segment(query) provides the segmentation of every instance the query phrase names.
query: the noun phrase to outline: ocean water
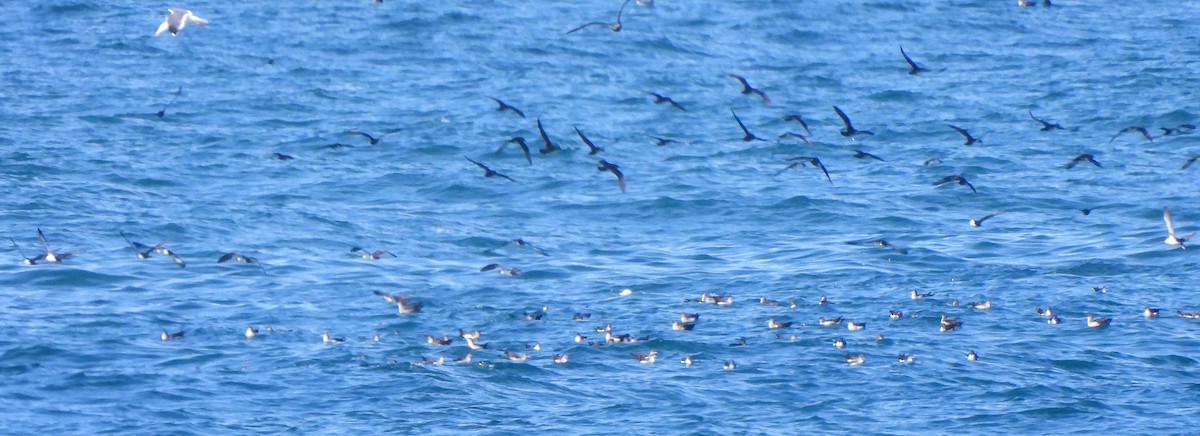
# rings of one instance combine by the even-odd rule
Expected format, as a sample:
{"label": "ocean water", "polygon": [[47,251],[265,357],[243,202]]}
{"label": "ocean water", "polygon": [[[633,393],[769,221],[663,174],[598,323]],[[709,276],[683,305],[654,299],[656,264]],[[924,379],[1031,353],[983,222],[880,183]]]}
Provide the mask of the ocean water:
{"label": "ocean water", "polygon": [[[626,6],[619,34],[598,26],[563,35],[581,23],[613,20],[619,1],[350,1],[154,3],[50,0],[0,3],[0,179],[0,228],[29,256],[40,252],[39,227],[54,248],[78,253],[64,262],[25,266],[14,248],[1,261],[0,430],[4,433],[440,433],[737,434],[890,433],[1192,433],[1200,421],[1200,321],[1174,315],[1200,309],[1195,277],[1199,254],[1164,244],[1163,207],[1170,207],[1182,235],[1200,229],[1196,166],[1180,169],[1200,148],[1200,132],[1163,136],[1159,128],[1199,122],[1200,34],[1195,1],[1104,2],[1056,1],[1054,8],[1017,8],[1014,1],[668,1]],[[167,7],[188,7],[211,23],[154,38]],[[537,118],[563,151],[526,160],[507,139],[520,135],[538,149]],[[181,269],[164,257],[136,258],[119,233],[151,245],[163,242],[189,263]],[[596,346],[572,341],[577,332],[602,343],[605,324],[646,341]],[[425,310],[404,316],[372,292],[409,293]],[[449,362],[468,353],[458,328],[484,331],[472,365]],[[875,135],[844,138],[834,104]],[[802,128],[782,116],[795,113],[809,122],[812,144],[774,138]],[[816,325],[819,316],[866,321],[863,331]],[[794,156],[819,156],[831,180],[811,166],[784,170]],[[702,315],[693,332],[669,329],[682,311]],[[734,296],[729,306],[685,302],[703,292]],[[742,74],[772,102],[743,94],[730,73]],[[601,158],[621,166],[628,192],[595,163]],[[348,252],[354,245],[396,254],[372,262]],[[258,265],[215,262],[226,251],[256,257]],[[522,270],[516,278],[479,270],[492,262]],[[757,135],[770,141],[743,141],[731,110]],[[485,178],[466,156],[516,179]],[[647,91],[668,95],[688,111],[654,104]],[[1034,308],[1052,306],[1063,324],[1049,326]],[[954,332],[938,332],[943,312],[965,324]],[[928,72],[909,76],[900,45]],[[978,190],[933,182],[959,173]],[[391,132],[374,146],[349,131]],[[1029,112],[1067,128],[1043,133]],[[1153,142],[1132,133],[1112,136],[1128,126],[1147,126]],[[498,97],[526,113],[498,112],[489,97]],[[605,150],[589,156],[574,127]],[[1088,313],[1114,320],[1106,328],[1087,328]],[[984,139],[967,147],[950,123]],[[1103,165],[1063,166],[1085,152]],[[428,345],[424,335],[456,337],[449,347]],[[630,355],[657,350],[656,364],[641,364]],[[529,353],[523,364],[499,358],[502,351]],[[160,341],[161,330],[187,332],[182,340]],[[768,317],[795,323],[788,329],[767,329]],[[241,335],[248,323],[264,330],[251,341]],[[987,298],[995,307],[983,312],[965,306]],[[1003,211],[976,229],[967,220]],[[1145,306],[1163,309],[1161,318],[1142,318]],[[844,357],[862,353],[866,363],[850,367]],[[519,237],[546,252],[509,244]],[[555,353],[569,353],[569,364],[552,363]],[[346,342],[323,344],[325,330]],[[854,158],[859,149],[884,160]],[[443,354],[446,366],[422,363]],[[913,288],[934,295],[910,300]],[[523,319],[545,307],[543,320]],[[898,249],[870,244],[881,237]]]}

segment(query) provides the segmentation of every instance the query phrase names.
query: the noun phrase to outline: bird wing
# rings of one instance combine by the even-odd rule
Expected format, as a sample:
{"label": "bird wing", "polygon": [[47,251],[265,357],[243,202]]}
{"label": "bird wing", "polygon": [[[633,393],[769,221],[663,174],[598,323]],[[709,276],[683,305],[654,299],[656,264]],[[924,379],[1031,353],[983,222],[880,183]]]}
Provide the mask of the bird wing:
{"label": "bird wing", "polygon": [[597,150],[597,147],[576,127],[573,127],[577,134],[581,139],[589,148],[589,149],[593,151]]}
{"label": "bird wing", "polygon": [[847,115],[839,108],[837,106],[833,106],[836,112],[839,117],[844,123],[847,130],[853,130],[851,122]]}
{"label": "bird wing", "polygon": [[232,259],[239,256],[237,253],[227,253],[223,255],[216,261],[219,263],[223,263]]}
{"label": "bird wing", "polygon": [[492,170],[483,164],[464,156],[464,158],[477,166],[482,169],[486,171],[490,171]]}
{"label": "bird wing", "polygon": [[565,33],[566,34],[570,34],[576,32],[585,28],[591,26],[595,25],[606,26],[606,27],[611,25],[611,23],[601,22],[591,22],[586,24],[585,24],[575,28]]}
{"label": "bird wing", "polygon": [[965,138],[969,140],[972,139],[971,135],[964,129],[961,128],[956,126],[947,124],[950,127],[959,133]]}
{"label": "bird wing", "polygon": [[157,29],[155,33],[154,32],[154,36],[158,36],[162,33],[168,30],[170,26],[169,21],[169,17],[163,21]]}
{"label": "bird wing", "polygon": [[186,20],[196,24],[196,25],[201,26],[208,24],[208,21],[204,19],[199,17],[189,10],[184,16]]}
{"label": "bird wing", "polygon": [[1174,229],[1172,217],[1168,208],[1164,206],[1163,211],[1163,216],[1169,235],[1174,238],[1175,236],[1175,229]]}
{"label": "bird wing", "polygon": [[37,230],[39,237],[40,240],[44,246],[47,252],[51,252],[53,251],[48,244],[47,240],[42,231],[41,231],[39,227]]}
{"label": "bird wing", "polygon": [[914,61],[907,55],[902,46],[900,46],[900,50],[905,60],[910,66],[912,69],[916,70],[920,69]]}
{"label": "bird wing", "polygon": [[739,126],[744,133],[749,136],[752,136],[738,116],[731,109],[731,113],[737,122]]}
{"label": "bird wing", "polygon": [[832,185],[832,181],[826,168],[823,164],[819,159],[814,157],[810,162],[811,162],[817,166],[822,170],[826,177],[828,182]]}
{"label": "bird wing", "polygon": [[[546,150],[554,151],[557,147],[550,141],[539,119],[537,121],[537,125],[540,137],[541,137],[546,147]],[[543,151],[543,154],[548,153],[547,151]]]}

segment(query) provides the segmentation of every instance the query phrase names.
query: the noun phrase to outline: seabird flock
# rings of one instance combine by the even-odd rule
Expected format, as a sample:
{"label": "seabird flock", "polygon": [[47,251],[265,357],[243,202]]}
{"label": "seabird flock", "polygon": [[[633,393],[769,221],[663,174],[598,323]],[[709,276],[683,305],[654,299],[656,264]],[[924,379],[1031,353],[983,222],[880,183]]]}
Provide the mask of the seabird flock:
{"label": "seabird flock", "polygon": [[[481,340],[482,331],[459,329],[455,338],[448,334],[421,334],[432,347],[449,347],[460,338],[470,351],[453,361],[469,364],[473,362],[472,352],[487,351],[499,361],[525,362],[542,349],[541,344],[529,344],[522,350],[494,350]],[[799,326],[834,328],[845,325],[848,331],[868,330],[868,322],[830,315],[804,323],[772,316],[765,319],[762,328],[775,332],[778,339],[796,339],[796,335],[785,333]],[[63,262],[78,256],[78,251],[64,252],[52,247],[41,227],[35,230],[43,250],[29,257],[14,238],[7,238],[25,265]],[[204,27],[209,22],[188,9],[169,9],[168,14],[153,35],[158,36],[166,31],[176,37],[189,23]],[[150,259],[157,255],[169,258],[181,269],[188,263],[161,242],[152,246],[133,240],[122,230],[118,234],[138,259]],[[598,346],[617,343],[647,342],[653,337],[619,333],[611,323],[593,329],[604,336],[591,341],[581,333],[573,332],[574,342]],[[624,29],[622,21],[631,0],[624,0],[617,9],[615,22],[596,21],[577,26],[565,32],[572,38],[586,38],[593,27],[619,32]],[[818,156],[797,156],[784,159],[776,175],[795,169],[811,166],[832,186],[834,182],[824,162]],[[399,316],[421,316],[423,303],[415,301],[412,294],[391,294],[375,290],[375,295],[396,306]],[[1163,243],[1185,249],[1187,242],[1197,233],[1178,234],[1170,210],[1163,206],[1162,213],[1167,235]],[[678,320],[660,320],[660,328],[686,332],[702,327],[701,314],[683,312]],[[842,121],[840,135],[851,141],[874,135],[873,131],[857,129],[845,111],[837,105],[831,105],[832,111]],[[796,138],[808,145],[816,135],[801,115],[792,113],[783,117],[784,121],[797,123],[805,133],[786,132],[778,136],[776,144],[786,138]],[[728,72],[727,77],[736,80],[742,94],[769,106],[773,102],[766,92],[753,86],[745,76]],[[621,194],[626,191],[627,178],[620,166],[602,158],[595,161],[596,171],[612,173]],[[931,182],[931,186],[959,185],[962,193],[978,194],[976,187],[961,174],[951,174]],[[364,260],[381,261],[398,256],[389,251],[367,249],[355,246],[348,252]],[[937,74],[938,70],[921,67],[901,45],[899,52],[909,75]],[[545,155],[564,150],[550,139],[539,117],[535,123],[542,145],[538,154]],[[692,304],[734,305],[735,297],[704,292],[698,299],[686,300]],[[1081,154],[1061,166],[1066,170],[1082,167],[1104,168],[1093,154]],[[1153,129],[1141,125],[1120,128],[1108,141],[1113,142],[1126,133],[1133,133],[1147,141],[1154,141]],[[465,155],[465,160],[483,172],[483,177],[502,179],[516,184],[520,181]],[[731,107],[729,112],[739,131],[743,141],[772,142],[753,133]],[[686,113],[685,106],[668,96],[652,91],[642,91],[654,99],[649,102]],[[523,273],[520,268],[491,263],[480,268],[479,272],[495,272],[507,277],[520,278]],[[214,261],[254,264],[267,273],[259,259],[230,251]],[[509,113],[523,120],[527,118],[524,111],[496,97],[480,96],[496,104],[496,112]],[[531,148],[524,137],[511,137],[495,153],[502,153],[508,143],[519,146],[528,165],[533,166]],[[949,333],[965,328],[962,321],[941,312],[937,330]],[[374,134],[350,129],[346,134],[364,138],[372,145],[379,144],[387,135],[401,132],[395,129]],[[649,349],[627,354],[641,364],[655,364],[660,354],[656,349]],[[1068,130],[1059,124],[1043,119],[1028,110],[1028,116],[1046,133]],[[957,125],[945,124],[964,138],[963,146],[983,145],[983,140]],[[1110,327],[1112,319],[1087,314],[1079,323],[1090,328]],[[1196,128],[1191,123],[1173,127],[1160,127],[1161,136],[1188,135]],[[908,252],[881,238],[851,243],[889,248],[901,256]],[[576,134],[592,156],[605,152],[575,126]],[[546,251],[523,240],[517,239],[505,244],[524,248],[542,256],[549,256]],[[758,298],[758,305],[797,308],[798,302],[782,302],[762,296]],[[1061,318],[1048,307],[1029,311],[1046,318],[1049,324],[1058,324]],[[243,330],[246,340],[252,340],[275,330],[267,325],[265,334],[251,324]],[[550,308],[543,306],[538,310],[521,314],[522,319],[536,321],[548,315]],[[172,332],[160,330],[161,341],[185,341],[184,331]],[[568,364],[570,357],[564,351],[542,358],[555,364]],[[334,345],[348,340],[325,331],[320,334],[322,343]],[[418,364],[442,365],[447,362],[445,355],[422,357]],[[865,354],[845,354],[845,363],[858,366],[865,362]],[[994,212],[968,222],[976,228],[1005,212]],[[992,310],[991,299],[965,305],[974,310]],[[856,149],[853,157],[884,162],[882,157]],[[156,115],[161,118],[182,92],[180,87]],[[913,364],[915,353],[900,353],[895,357],[900,364]],[[924,300],[934,294],[913,289],[909,293],[911,300]],[[690,367],[696,362],[696,354],[679,355],[681,365]],[[723,370],[737,370],[735,360],[720,358]],[[974,350],[966,349],[960,354],[970,361],[982,359]],[[575,312],[571,319],[580,322],[590,320],[591,313]],[[838,335],[832,339],[832,346],[842,350],[848,342]],[[1160,309],[1146,307],[1140,310],[1145,318],[1157,316]],[[653,137],[658,147],[676,144],[675,140]],[[1179,317],[1198,318],[1200,313],[1179,310],[1175,312]],[[903,319],[906,315],[898,310],[889,310],[889,319]],[[833,304],[823,295],[817,304],[827,308]],[[275,152],[274,157],[280,160],[294,160],[291,156]],[[1185,170],[1200,157],[1192,157],[1182,165]],[[1018,6],[1031,7],[1035,2],[1021,0]],[[744,337],[729,346],[748,345]],[[930,159],[925,165],[936,166],[940,160]],[[637,5],[648,6],[653,2],[638,0]],[[630,296],[633,291],[626,289],[619,296]],[[875,341],[888,340],[881,335],[875,335]],[[1093,209],[1081,209],[1082,214],[1088,215]],[[334,144],[331,148],[349,147],[344,144]],[[1050,1],[1043,1],[1041,6],[1050,7]],[[946,305],[957,306],[956,299]],[[1098,287],[1095,292],[1108,291]]]}

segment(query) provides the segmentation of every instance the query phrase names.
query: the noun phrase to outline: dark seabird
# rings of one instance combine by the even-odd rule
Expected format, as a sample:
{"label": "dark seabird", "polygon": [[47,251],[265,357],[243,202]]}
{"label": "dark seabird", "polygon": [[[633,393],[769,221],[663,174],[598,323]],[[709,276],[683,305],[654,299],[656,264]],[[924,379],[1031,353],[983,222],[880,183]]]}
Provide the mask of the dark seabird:
{"label": "dark seabird", "polygon": [[1037,117],[1033,115],[1031,111],[1029,111],[1029,116],[1034,120],[1042,124],[1041,131],[1049,131],[1058,129],[1060,130],[1064,129],[1062,126],[1056,123],[1051,123]]}
{"label": "dark seabird", "polygon": [[389,255],[393,257],[399,257],[394,254],[390,252],[383,250],[369,251],[360,247],[352,247],[350,250],[351,253],[359,253],[363,259],[372,260],[377,260],[384,255]]}
{"label": "dark seabird", "polygon": [[779,306],[783,305],[779,302],[780,301],[767,299],[765,296],[760,296],[760,304],[770,306]]}
{"label": "dark seabird", "polygon": [[1200,160],[1200,156],[1195,156],[1193,157],[1188,159],[1185,163],[1181,168],[1181,170],[1187,169],[1191,165],[1199,160]]}
{"label": "dark seabird", "polygon": [[613,23],[605,22],[592,22],[582,25],[565,33],[568,34],[573,33],[587,27],[595,25],[606,27],[610,28],[613,32],[618,32],[622,29],[621,18],[625,7],[631,0],[626,0],[622,5],[618,12],[617,20]]}
{"label": "dark seabird", "polygon": [[972,227],[980,227],[983,223],[985,221],[992,218],[1004,213],[1005,212],[996,212],[994,213],[988,214],[978,220],[974,219],[969,220]]}
{"label": "dark seabird", "polygon": [[801,116],[797,114],[784,115],[783,120],[786,121],[794,121],[798,123],[803,127],[807,134],[811,136],[811,131],[805,120]]}
{"label": "dark seabird", "polygon": [[670,98],[653,92],[648,92],[646,93],[655,97],[654,103],[659,104],[669,104],[674,107],[678,109],[683,111],[687,111],[685,108]]}
{"label": "dark seabird", "polygon": [[678,141],[672,139],[657,137],[651,137],[654,139],[657,146],[665,146],[674,143],[678,143]]}
{"label": "dark seabird", "polygon": [[271,155],[278,160],[285,161],[295,160],[293,156],[292,156],[276,152]]}
{"label": "dark seabird", "polygon": [[338,150],[344,148],[353,148],[353,146],[348,144],[338,143],[332,143],[334,144],[329,144],[322,147],[322,148],[326,148],[334,150]]}
{"label": "dark seabird", "polygon": [[207,21],[199,17],[189,10],[185,9],[168,9],[169,14],[165,18],[156,31],[154,35],[158,36],[165,31],[169,31],[173,37],[177,36],[177,33],[183,29],[189,21],[201,27],[209,23]]}
{"label": "dark seabird", "polygon": [[513,182],[517,181],[508,176],[493,170],[483,164],[464,156],[467,160],[474,164],[485,171],[484,176],[489,178],[495,176],[503,178]]}
{"label": "dark seabird", "polygon": [[46,251],[43,255],[41,255],[39,260],[45,260],[49,262],[60,262],[74,255],[75,251],[64,253],[58,253],[57,250],[51,248],[48,243],[44,234],[38,227],[37,231],[40,239]]}
{"label": "dark seabird", "polygon": [[597,170],[601,172],[606,171],[612,172],[617,178],[619,188],[624,194],[625,190],[625,180],[623,175],[618,166],[602,159],[598,161]]}
{"label": "dark seabird", "polygon": [[401,130],[395,130],[387,131],[381,133],[378,138],[375,137],[367,133],[355,130],[348,131],[347,133],[353,135],[358,135],[362,136],[368,140],[370,145],[375,145],[379,143],[386,135],[393,133],[399,132]]}
{"label": "dark seabird", "polygon": [[942,178],[938,181],[933,183],[934,186],[939,186],[947,183],[954,182],[960,185],[966,186],[971,189],[973,193],[977,193],[976,189],[966,179],[961,176],[957,175],[953,175]]}
{"label": "dark seabird", "polygon": [[160,336],[162,341],[166,341],[180,339],[184,338],[184,331],[181,331],[173,333],[169,333],[165,330],[162,330]]}
{"label": "dark seabird", "polygon": [[119,230],[119,233],[135,253],[139,259],[148,259],[151,254],[155,252],[155,247],[146,245],[141,243],[130,240],[124,232]]}
{"label": "dark seabird", "polygon": [[259,261],[255,258],[241,255],[241,254],[231,252],[223,255],[216,261],[219,263],[223,263],[231,260],[244,263],[256,263]]}
{"label": "dark seabird", "polygon": [[410,303],[407,298],[410,294],[389,294],[379,291],[373,291],[374,294],[379,296],[387,301],[397,305],[398,311],[401,314],[415,313],[420,311],[423,306],[419,303]]}
{"label": "dark seabird", "polygon": [[734,74],[728,74],[728,76],[737,79],[741,83],[743,87],[742,94],[747,95],[755,94],[761,97],[764,102],[769,105],[771,102],[770,98],[762,91],[755,88],[751,87],[746,79],[742,76]]}
{"label": "dark seabird", "polygon": [[883,239],[877,239],[875,240],[869,241],[870,244],[890,249],[901,255],[905,255],[908,253],[907,249],[902,248],[895,245]]}
{"label": "dark seabird", "polygon": [[854,158],[865,159],[875,159],[880,161],[884,161],[883,159],[877,156],[870,153],[865,152],[861,150],[854,150],[855,152]]}
{"label": "dark seabird", "polygon": [[797,138],[807,144],[812,144],[812,142],[805,136],[795,132],[786,132],[780,135],[779,135],[778,139],[781,140],[786,138],[791,137]]}
{"label": "dark seabird", "polygon": [[1187,247],[1183,244],[1197,234],[1194,232],[1182,237],[1177,237],[1171,214],[1168,208],[1164,206],[1163,211],[1163,216],[1168,232],[1168,236],[1163,242],[1169,245],[1179,245],[1182,249]]}
{"label": "dark seabird", "polygon": [[507,242],[503,245],[497,248],[502,248],[510,244],[518,247],[522,247],[527,248],[533,251],[534,253],[545,256],[548,256],[548,253],[543,249],[537,246],[522,239],[518,238]]}
{"label": "dark seabird", "polygon": [[1191,124],[1182,124],[1175,128],[1160,127],[1159,129],[1164,133],[1160,136],[1170,136],[1176,134],[1182,134],[1190,132],[1194,130],[1195,126]]}
{"label": "dark seabird", "polygon": [[754,135],[748,130],[744,124],[733,110],[731,108],[731,113],[742,131],[743,131],[744,135],[742,140],[745,141],[759,140],[760,141],[767,141]]}
{"label": "dark seabird", "polygon": [[672,331],[690,331],[694,329],[696,323],[687,323],[679,321],[672,321]]}
{"label": "dark seabird", "polygon": [[1090,154],[1081,154],[1068,163],[1064,165],[1064,169],[1070,169],[1074,167],[1078,164],[1082,162],[1089,162],[1099,168],[1102,168],[1102,166],[1099,162],[1095,160],[1094,156]]}
{"label": "dark seabird", "polygon": [[863,130],[856,130],[853,126],[848,116],[837,106],[833,106],[837,114],[844,124],[844,129],[840,132],[842,136],[848,137],[854,140],[854,136],[861,134],[874,135],[874,132]]}
{"label": "dark seabird", "polygon": [[901,45],[900,50],[905,60],[910,67],[909,75],[915,75],[922,72],[928,71],[924,68],[920,67],[909,57]]}
{"label": "dark seabird", "polygon": [[810,164],[822,170],[828,182],[832,185],[832,181],[826,168],[820,160],[819,158],[813,157],[793,157],[786,160],[793,162],[785,168],[776,174],[777,175],[785,171],[799,166],[803,166],[806,164]]}
{"label": "dark seabird", "polygon": [[965,139],[964,145],[971,145],[977,143],[983,143],[982,139],[974,137],[964,129],[956,126],[947,124],[947,125],[962,135]]}
{"label": "dark seabird", "polygon": [[577,127],[573,126],[573,127],[577,134],[589,149],[589,154],[594,155],[604,150],[602,148],[595,146],[593,142],[582,133]]}
{"label": "dark seabird", "polygon": [[501,275],[512,276],[514,277],[520,275],[521,271],[520,269],[515,267],[508,268],[496,263],[486,265],[480,269],[480,272],[483,272],[495,270]]}
{"label": "dark seabird", "polygon": [[422,357],[422,363],[427,364],[435,365],[436,366],[440,366],[444,364],[445,360],[444,355],[440,355],[436,358]]}
{"label": "dark seabird", "polygon": [[532,165],[530,150],[527,144],[525,139],[522,137],[514,137],[503,144],[497,149],[495,153],[497,154],[501,153],[507,144],[512,143],[517,144],[522,150],[525,158],[530,166]]}
{"label": "dark seabird", "polygon": [[499,106],[497,111],[511,111],[518,115],[522,118],[526,118],[525,114],[520,110],[496,98],[492,97],[487,97],[496,102]]}
{"label": "dark seabird", "polygon": [[13,246],[23,258],[22,262],[26,265],[36,265],[38,261],[44,258],[44,254],[34,258],[27,257],[24,253],[11,237],[8,238]]}
{"label": "dark seabird", "polygon": [[158,118],[164,118],[166,109],[175,102],[180,95],[182,91],[182,86],[179,86],[176,92],[173,97],[168,103],[164,104],[161,110],[156,113]]}
{"label": "dark seabird", "polygon": [[539,118],[537,121],[537,125],[539,133],[544,145],[544,148],[538,150],[542,154],[548,154],[556,152],[562,149],[551,142],[543,127],[541,122]]}
{"label": "dark seabird", "polygon": [[1153,139],[1145,127],[1133,126],[1121,130],[1110,139],[1109,143],[1113,142],[1114,140],[1122,134],[1128,132],[1138,132],[1145,138],[1149,141],[1153,141]]}
{"label": "dark seabird", "polygon": [[1094,210],[1099,207],[1097,206],[1098,207],[1089,208],[1085,208],[1079,209],[1080,213],[1086,216],[1091,214],[1093,210]]}
{"label": "dark seabird", "polygon": [[698,321],[699,314],[697,313],[689,314],[685,312],[681,312],[680,321],[686,323],[694,323]]}

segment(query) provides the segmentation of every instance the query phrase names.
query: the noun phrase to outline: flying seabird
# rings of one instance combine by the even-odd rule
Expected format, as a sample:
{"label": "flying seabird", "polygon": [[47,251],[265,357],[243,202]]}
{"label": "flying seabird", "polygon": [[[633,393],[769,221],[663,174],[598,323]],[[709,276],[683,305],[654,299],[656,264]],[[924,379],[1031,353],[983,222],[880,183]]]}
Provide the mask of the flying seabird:
{"label": "flying seabird", "polygon": [[665,146],[669,144],[676,143],[678,143],[678,141],[672,139],[657,137],[652,137],[653,140],[654,138],[656,146]]}
{"label": "flying seabird", "polygon": [[394,254],[390,252],[383,250],[369,251],[360,247],[352,247],[350,250],[351,253],[361,253],[361,258],[368,260],[377,260],[384,255],[389,255],[393,257],[399,257]]}
{"label": "flying seabird", "polygon": [[795,121],[799,123],[805,130],[807,134],[811,136],[811,131],[808,126],[805,120],[798,114],[788,114],[783,117],[783,121]]}
{"label": "flying seabird", "polygon": [[375,145],[379,143],[387,135],[393,133],[399,132],[401,130],[397,129],[380,133],[378,138],[375,137],[367,133],[361,131],[355,130],[348,131],[347,134],[356,135],[362,136],[368,140],[370,145]]}
{"label": "flying seabird", "polygon": [[169,333],[165,330],[162,330],[160,336],[162,341],[166,341],[178,339],[183,339],[185,331],[181,331],[173,333]]}
{"label": "flying seabird", "polygon": [[484,266],[480,270],[480,272],[484,272],[488,271],[495,270],[501,275],[511,276],[515,277],[521,273],[520,269],[516,267],[508,268],[496,263],[492,263]]}
{"label": "flying seabird", "polygon": [[37,230],[39,238],[45,248],[46,252],[40,256],[38,260],[45,260],[49,262],[60,262],[74,255],[75,251],[64,253],[58,253],[57,250],[50,247],[44,234],[39,227]]}
{"label": "flying seabird", "polygon": [[1147,130],[1143,127],[1135,126],[1131,126],[1121,130],[1110,139],[1109,143],[1113,142],[1114,140],[1122,134],[1128,132],[1138,132],[1145,138],[1149,141],[1153,141],[1153,139]]}
{"label": "flying seabird", "polygon": [[1095,160],[1094,156],[1090,154],[1081,154],[1073,159],[1073,160],[1064,165],[1064,169],[1070,169],[1074,167],[1078,164],[1082,162],[1089,162],[1099,168],[1102,168],[1102,166],[1099,162]]}
{"label": "flying seabird", "polygon": [[286,161],[294,160],[295,158],[292,156],[276,152],[272,154],[272,157],[276,158],[277,160]]}
{"label": "flying seabird", "polygon": [[162,108],[156,114],[158,118],[163,118],[165,115],[166,109],[175,102],[180,95],[182,91],[182,86],[179,86],[176,92],[173,97],[168,103],[164,104]]}
{"label": "flying seabird", "polygon": [[854,136],[861,134],[874,135],[873,132],[865,130],[858,130],[854,128],[848,116],[837,106],[833,106],[837,114],[844,124],[844,129],[840,132],[842,136],[854,139]]}
{"label": "flying seabird", "polygon": [[151,254],[155,252],[155,247],[150,246],[130,240],[123,231],[119,231],[119,233],[135,253],[139,259],[148,259]]}
{"label": "flying seabird", "polygon": [[744,134],[743,141],[750,141],[754,140],[767,141],[754,135],[748,130],[744,124],[733,110],[731,108],[731,113],[735,119],[735,120]]}
{"label": "flying seabird", "polygon": [[153,35],[158,36],[165,31],[169,31],[173,37],[186,26],[189,21],[201,27],[209,23],[207,21],[199,17],[189,10],[185,9],[173,9],[168,9],[168,14]]}
{"label": "flying seabird", "polygon": [[255,258],[246,256],[236,253],[231,252],[223,255],[216,261],[219,263],[223,263],[232,260],[239,262],[246,263],[256,263],[259,261]]}
{"label": "flying seabird", "polygon": [[568,34],[573,33],[587,27],[595,25],[606,27],[610,28],[613,32],[619,32],[622,28],[621,18],[625,7],[631,0],[625,0],[618,12],[617,20],[613,23],[603,22],[592,22],[582,25],[571,30],[565,33]]}
{"label": "flying seabird", "polygon": [[827,170],[819,158],[813,157],[796,157],[787,159],[789,161],[793,161],[787,167],[779,171],[776,175],[793,168],[807,164],[810,164],[822,170],[828,182],[832,185],[831,179]]}
{"label": "flying seabird", "polygon": [[1200,160],[1200,156],[1195,156],[1190,158],[1189,158],[1181,168],[1181,170],[1185,170],[1186,169],[1194,163]]}
{"label": "flying seabird", "polygon": [[1162,127],[1158,128],[1163,132],[1161,136],[1170,136],[1174,134],[1181,134],[1190,132],[1194,130],[1195,126],[1191,124],[1182,124],[1175,128]]}
{"label": "flying seabird", "polygon": [[678,109],[683,111],[687,111],[685,108],[670,98],[657,93],[651,92],[647,92],[647,94],[654,96],[655,99],[654,104],[669,104],[674,107]]}
{"label": "flying seabird", "polygon": [[884,161],[883,159],[873,154],[865,152],[861,150],[854,150],[855,152],[854,158],[865,159],[875,159],[880,161]]}
{"label": "flying seabird", "polygon": [[504,149],[507,144],[512,143],[517,144],[522,150],[525,158],[530,166],[532,165],[530,151],[525,139],[522,137],[514,137],[507,141],[498,148],[495,153],[498,154]]}
{"label": "flying seabird", "polygon": [[910,67],[909,75],[915,75],[919,73],[927,71],[926,69],[919,66],[909,57],[901,45],[900,50],[906,62]]}
{"label": "flying seabird", "polygon": [[537,125],[539,133],[544,145],[544,148],[538,150],[542,154],[548,154],[556,152],[562,149],[551,142],[542,126],[540,119],[537,120]]}
{"label": "flying seabird", "polygon": [[525,114],[520,110],[504,102],[499,99],[492,97],[487,97],[496,102],[499,106],[497,110],[502,112],[506,110],[511,111],[518,115],[522,118],[526,118]]}
{"label": "flying seabird", "polygon": [[1194,232],[1181,238],[1176,235],[1171,214],[1168,208],[1164,206],[1163,211],[1163,216],[1168,232],[1168,236],[1163,242],[1169,245],[1179,245],[1182,249],[1187,247],[1183,244],[1197,234]]}
{"label": "flying seabird", "polygon": [[613,173],[617,178],[618,184],[621,192],[625,193],[625,180],[623,174],[617,165],[610,163],[603,159],[598,161],[597,170],[601,172],[608,171]]}
{"label": "flying seabird", "polygon": [[38,261],[44,258],[44,254],[38,256],[34,258],[27,257],[21,249],[10,236],[9,238],[10,242],[14,248],[16,248],[18,252],[23,258],[22,262],[26,265],[36,265]]}
{"label": "flying seabird", "polygon": [[939,186],[947,183],[954,182],[960,185],[966,186],[971,189],[973,193],[977,193],[976,189],[966,179],[959,175],[952,175],[943,178],[932,184],[935,186]]}
{"label": "flying seabird", "polygon": [[1062,126],[1056,123],[1051,123],[1037,117],[1033,115],[1031,111],[1029,111],[1029,116],[1034,120],[1042,124],[1041,131],[1049,131],[1058,129],[1060,130],[1064,129]]}
{"label": "flying seabird", "polygon": [[989,219],[997,216],[1005,212],[995,212],[986,215],[978,220],[972,218],[969,223],[973,227],[980,227],[983,223],[985,221]]}
{"label": "flying seabird", "polygon": [[575,126],[573,127],[577,134],[589,149],[589,154],[594,155],[604,150],[602,148],[595,146],[593,142],[588,138]]}
{"label": "flying seabird", "polygon": [[977,143],[983,143],[982,139],[974,137],[964,129],[956,126],[947,124],[950,127],[966,138],[965,139],[964,145],[971,145]]}
{"label": "flying seabird", "polygon": [[464,156],[467,160],[474,164],[485,171],[484,176],[489,178],[495,176],[503,178],[516,183],[516,180],[508,176],[493,170],[483,164]]}
{"label": "flying seabird", "polygon": [[743,87],[742,94],[746,95],[755,94],[761,97],[764,102],[769,105],[771,102],[770,98],[762,91],[758,89],[751,87],[746,79],[742,76],[735,74],[728,74],[728,76],[737,79],[741,83]]}

